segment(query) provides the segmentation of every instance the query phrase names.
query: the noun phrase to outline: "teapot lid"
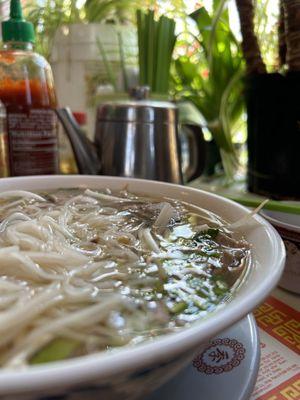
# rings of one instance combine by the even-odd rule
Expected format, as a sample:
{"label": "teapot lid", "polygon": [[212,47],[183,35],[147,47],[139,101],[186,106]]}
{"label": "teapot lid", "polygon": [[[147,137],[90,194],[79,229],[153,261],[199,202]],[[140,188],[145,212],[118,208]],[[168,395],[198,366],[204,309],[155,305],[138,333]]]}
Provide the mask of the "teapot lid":
{"label": "teapot lid", "polygon": [[104,121],[125,122],[156,123],[177,123],[177,109],[176,105],[170,102],[153,100],[148,99],[149,93],[149,87],[145,86],[139,86],[141,87],[136,87],[130,90],[129,94],[130,96],[130,100],[123,100],[108,102],[99,106],[97,116],[98,120]]}

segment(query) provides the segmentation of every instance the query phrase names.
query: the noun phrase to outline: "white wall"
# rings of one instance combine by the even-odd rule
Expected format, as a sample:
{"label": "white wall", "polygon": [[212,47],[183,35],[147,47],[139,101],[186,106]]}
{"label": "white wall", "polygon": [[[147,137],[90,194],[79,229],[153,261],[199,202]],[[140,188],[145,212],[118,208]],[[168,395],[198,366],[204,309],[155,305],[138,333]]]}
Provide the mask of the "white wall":
{"label": "white wall", "polygon": [[60,106],[68,106],[74,111],[85,111],[88,115],[88,129],[89,135],[91,138],[94,127],[95,107],[87,107],[92,95],[87,91],[87,80],[96,74],[99,80],[104,85],[108,83],[107,72],[103,62],[101,52],[97,43],[97,39],[99,38],[104,49],[109,62],[115,69],[116,75],[120,75],[120,55],[117,31],[121,32],[123,43],[127,53],[126,62],[127,66],[136,63],[137,47],[136,33],[132,27],[111,25],[109,24],[74,24],[69,27],[68,30],[60,29],[56,36],[53,50],[51,63],[53,71],[56,89]]}

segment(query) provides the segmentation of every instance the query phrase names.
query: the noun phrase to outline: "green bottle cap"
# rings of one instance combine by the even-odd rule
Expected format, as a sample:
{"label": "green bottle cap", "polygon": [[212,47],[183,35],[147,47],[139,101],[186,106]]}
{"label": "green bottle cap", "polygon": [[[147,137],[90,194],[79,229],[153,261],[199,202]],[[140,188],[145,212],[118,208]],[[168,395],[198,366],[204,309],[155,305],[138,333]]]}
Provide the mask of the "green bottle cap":
{"label": "green bottle cap", "polygon": [[32,24],[24,19],[23,16],[20,0],[11,0],[10,5],[10,19],[6,21],[2,22],[2,34],[3,42],[13,41],[16,42],[30,42],[34,43],[35,39],[34,29]]}

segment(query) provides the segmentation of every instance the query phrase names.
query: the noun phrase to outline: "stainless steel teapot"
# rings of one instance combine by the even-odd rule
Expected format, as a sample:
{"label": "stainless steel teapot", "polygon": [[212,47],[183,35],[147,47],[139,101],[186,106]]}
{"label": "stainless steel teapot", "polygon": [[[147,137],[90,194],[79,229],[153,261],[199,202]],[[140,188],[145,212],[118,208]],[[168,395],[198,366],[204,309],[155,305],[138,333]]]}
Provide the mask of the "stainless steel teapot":
{"label": "stainless steel teapot", "polygon": [[200,175],[204,168],[204,162],[205,144],[200,126],[192,125],[184,125],[179,128],[178,119],[178,110],[175,104],[168,102],[155,101],[147,99],[148,91],[147,87],[139,87],[131,91],[131,100],[119,101],[106,103],[99,106],[97,111],[95,131],[95,140],[93,144],[82,131],[68,108],[57,109],[58,116],[70,140],[80,174],[98,174],[131,177],[150,179],[178,183],[190,180]]}

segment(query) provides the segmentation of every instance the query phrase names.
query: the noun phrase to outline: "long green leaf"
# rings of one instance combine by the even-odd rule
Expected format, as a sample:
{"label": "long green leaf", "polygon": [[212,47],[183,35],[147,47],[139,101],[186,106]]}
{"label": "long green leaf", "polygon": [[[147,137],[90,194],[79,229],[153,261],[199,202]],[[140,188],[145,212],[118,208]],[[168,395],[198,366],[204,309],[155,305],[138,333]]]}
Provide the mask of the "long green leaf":
{"label": "long green leaf", "polygon": [[153,11],[149,11],[148,13],[144,13],[139,10],[138,9],[137,16],[139,55],[140,84],[151,86],[150,87],[152,91],[159,94],[168,94],[172,56],[176,39],[175,32],[175,21],[162,15],[158,20],[155,20]]}
{"label": "long green leaf", "polygon": [[[224,134],[228,143],[228,145],[232,150],[233,154],[235,152],[233,145],[231,137],[230,128],[230,115],[228,115],[228,109],[229,109],[228,105],[229,97],[232,91],[232,90],[237,83],[237,82],[241,80],[243,76],[243,71],[241,70],[242,71],[237,71],[232,77],[224,91],[221,99],[220,110],[220,120],[222,124],[223,128]],[[239,101],[242,102],[241,98]]]}
{"label": "long green leaf", "polygon": [[154,18],[154,11],[150,10],[148,14],[147,19],[147,37],[148,41],[147,48],[147,66],[148,64],[147,73],[147,84],[151,87],[153,87],[154,75],[154,55],[156,43],[156,33],[155,35],[156,28],[156,24]]}
{"label": "long green leaf", "polygon": [[[214,16],[212,20],[210,36],[209,35],[208,50],[208,62],[211,67],[212,67],[213,46],[215,46],[218,44],[216,40],[216,34],[217,26],[219,23],[221,17],[224,10],[224,7],[227,0],[222,0],[217,2],[217,7],[215,10]],[[216,3],[215,1],[215,5],[216,7]]]}
{"label": "long green leaf", "polygon": [[198,29],[202,37],[202,39],[201,43],[207,55],[208,54],[209,42],[209,41],[212,25],[212,19],[205,8],[204,7],[200,7],[200,8],[191,14],[190,13],[190,17],[197,23]]}
{"label": "long green leaf", "polygon": [[[290,204],[274,200],[270,200],[264,205],[263,209],[293,214],[300,215],[300,203],[299,205],[295,204]],[[259,206],[262,202],[265,199],[255,199],[243,197],[238,197],[230,195],[222,195],[225,197],[241,204],[247,207],[255,208]]]}
{"label": "long green leaf", "polygon": [[165,24],[163,19],[162,18],[158,21],[157,32],[157,39],[156,60],[155,82],[153,89],[154,92],[159,92],[162,90],[164,77],[163,76],[163,72],[162,64],[164,63],[164,59],[166,51],[165,44],[166,44],[165,40],[160,40],[166,36],[166,24]]}
{"label": "long green leaf", "polygon": [[123,40],[121,32],[119,32],[117,33],[119,49],[120,57],[120,62],[123,80],[124,88],[127,93],[129,89],[129,87],[127,74],[126,67],[126,63],[124,51]]}
{"label": "long green leaf", "polygon": [[141,10],[137,10],[137,23],[138,33],[139,63],[139,72],[140,84],[142,85],[146,84],[146,55],[144,43],[145,43],[145,33],[144,29],[145,25],[144,20],[144,15],[142,11]]}
{"label": "long green leaf", "polygon": [[117,80],[109,62],[107,57],[106,52],[99,37],[98,36],[96,40],[98,48],[102,57],[102,60],[108,77],[110,82],[116,92],[117,88]]}

